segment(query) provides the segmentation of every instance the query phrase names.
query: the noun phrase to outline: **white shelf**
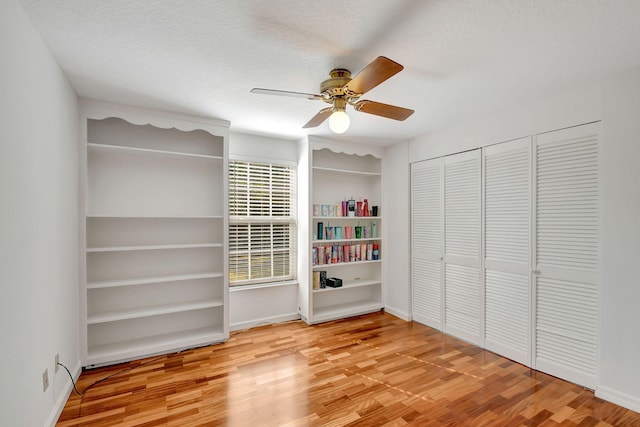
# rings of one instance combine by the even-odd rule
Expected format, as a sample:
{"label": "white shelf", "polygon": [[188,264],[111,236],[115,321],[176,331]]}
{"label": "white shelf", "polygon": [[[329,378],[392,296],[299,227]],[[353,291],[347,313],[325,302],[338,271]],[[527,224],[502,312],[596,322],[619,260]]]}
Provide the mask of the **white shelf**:
{"label": "white shelf", "polygon": [[116,342],[109,344],[94,346],[90,347],[88,351],[88,365],[95,365],[124,360],[136,357],[139,355],[156,354],[170,350],[182,349],[207,344],[223,341],[227,338],[223,330],[222,325],[209,327],[159,335],[139,339]]}
{"label": "white shelf", "polygon": [[[362,245],[381,244],[383,226],[379,208],[382,201],[382,154],[372,147],[360,146],[357,150],[347,149],[341,144],[333,146],[327,142],[312,144],[307,170],[309,174],[310,192],[303,204],[308,208],[321,206],[328,201],[336,201],[336,207],[346,197],[357,198],[362,201],[367,200],[368,208],[372,211],[374,206],[378,207],[376,216],[335,216],[341,213],[339,208],[330,215],[318,215],[320,211],[308,211],[309,225],[307,247],[310,255],[303,261],[308,268],[308,286],[304,288],[300,312],[308,323],[317,323],[372,312],[383,308],[382,256],[377,259],[321,264],[313,264],[311,254],[315,249],[325,246]],[[320,222],[337,228],[349,226],[363,226],[363,232],[357,239],[355,233],[350,234],[350,238],[346,238],[344,229],[339,238],[329,239],[317,238],[325,235],[315,235],[316,227]],[[341,277],[343,281],[340,288],[331,288],[313,289],[313,273],[322,270],[327,271],[327,277]],[[363,234],[369,225],[376,228],[376,237],[372,237],[371,233]]]}
{"label": "white shelf", "polygon": [[104,313],[89,314],[87,320],[87,324],[94,324],[146,317],[190,311],[223,306],[223,302],[218,300],[211,300],[209,301],[201,301],[178,304],[170,304],[130,309],[120,310]]}
{"label": "white shelf", "polygon": [[317,166],[313,166],[313,170],[325,171],[335,173],[339,173],[352,175],[371,176],[380,176],[383,175],[379,172],[370,172],[351,170],[335,168],[323,167]]}
{"label": "white shelf", "polygon": [[228,229],[227,225],[228,193],[226,178],[228,174],[228,125],[185,115],[99,103],[83,105],[81,136],[86,153],[81,158],[84,220],[81,224],[80,237],[84,244],[81,253],[83,288],[81,306],[80,347],[83,366],[113,363],[225,340],[228,336]]}
{"label": "white shelf", "polygon": [[219,278],[225,275],[221,272],[211,272],[211,273],[177,275],[132,279],[100,281],[91,282],[87,283],[87,289],[95,289],[125,286],[131,286],[158,283],[193,280],[212,278]]}
{"label": "white shelf", "polygon": [[363,220],[367,219],[372,220],[379,220],[382,218],[379,216],[356,216],[352,217],[346,216],[313,216],[312,219],[315,220]]}
{"label": "white shelf", "polygon": [[377,259],[379,260],[367,260],[363,261],[347,262],[336,263],[326,264],[321,264],[313,265],[313,270],[319,269],[345,266],[354,265],[360,265],[372,263],[380,263],[382,259]]}
{"label": "white shelf", "polygon": [[90,143],[87,143],[88,151],[102,152],[123,153],[153,155],[167,157],[177,157],[200,158],[215,160],[223,160],[223,157],[218,156],[171,151],[124,146]]}
{"label": "white shelf", "polygon": [[337,288],[329,287],[318,289],[314,289],[313,292],[317,293],[338,291],[360,287],[364,287],[371,286],[381,285],[381,280],[358,280],[356,281],[343,282],[343,286]]}
{"label": "white shelf", "polygon": [[221,215],[189,215],[169,216],[165,215],[151,216],[147,215],[143,216],[137,215],[121,215],[99,214],[90,214],[86,215],[87,220],[93,218],[100,219],[222,219],[225,217]]}
{"label": "white shelf", "polygon": [[334,239],[316,240],[312,241],[313,244],[328,243],[336,243],[357,242],[375,241],[379,241],[383,240],[379,237],[372,237],[374,238],[346,239]]}
{"label": "white shelf", "polygon": [[377,311],[383,308],[383,306],[380,301],[363,301],[358,303],[349,303],[333,305],[325,307],[318,307],[314,308],[313,322],[322,322],[369,313]]}
{"label": "white shelf", "polygon": [[202,243],[200,244],[181,244],[159,245],[150,245],[128,246],[101,247],[89,248],[85,249],[87,253],[116,252],[134,251],[157,250],[183,249],[200,248],[221,248],[225,245],[221,243]]}

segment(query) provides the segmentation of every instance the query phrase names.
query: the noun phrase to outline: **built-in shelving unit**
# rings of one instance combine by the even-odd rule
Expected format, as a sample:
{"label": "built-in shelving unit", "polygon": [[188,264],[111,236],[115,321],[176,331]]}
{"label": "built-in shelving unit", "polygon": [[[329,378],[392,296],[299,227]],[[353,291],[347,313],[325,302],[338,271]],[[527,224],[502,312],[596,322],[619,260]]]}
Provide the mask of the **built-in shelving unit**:
{"label": "built-in shelving unit", "polygon": [[[384,308],[383,299],[382,266],[383,262],[381,200],[382,177],[380,153],[362,146],[351,152],[345,151],[344,145],[333,145],[322,142],[318,143],[311,141],[308,154],[309,164],[309,214],[308,267],[306,273],[305,289],[301,291],[301,316],[309,323],[317,323],[376,311]],[[343,216],[342,201],[350,199],[362,203],[366,198],[369,212]],[[327,278],[338,278],[342,280],[342,287],[322,287],[313,273],[325,272]],[[378,213],[372,216],[374,205]],[[319,226],[322,222],[322,236]],[[355,227],[359,227],[358,237]]]}
{"label": "built-in shelving unit", "polygon": [[82,242],[81,337],[83,344],[83,366],[97,366],[226,340],[229,334],[228,327],[227,169],[228,165],[228,122],[87,101],[83,103],[83,171]]}

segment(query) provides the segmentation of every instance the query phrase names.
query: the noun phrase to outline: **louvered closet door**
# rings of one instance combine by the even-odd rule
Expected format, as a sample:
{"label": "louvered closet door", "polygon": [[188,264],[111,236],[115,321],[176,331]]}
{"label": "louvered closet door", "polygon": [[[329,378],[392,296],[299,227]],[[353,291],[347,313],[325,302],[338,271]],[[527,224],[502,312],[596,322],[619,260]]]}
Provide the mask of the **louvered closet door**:
{"label": "louvered closet door", "polygon": [[443,329],[443,307],[442,256],[442,163],[441,159],[436,159],[411,164],[412,248],[412,319],[416,321],[438,329]]}
{"label": "louvered closet door", "polygon": [[594,389],[596,370],[599,258],[598,254],[599,220],[598,144],[597,133],[599,124],[590,124],[536,136],[535,148],[536,172],[535,242],[536,320],[535,368]]}
{"label": "louvered closet door", "polygon": [[480,166],[481,162],[480,149],[443,158],[444,170],[444,250],[445,304],[445,332],[478,345],[482,345],[483,327],[484,322],[481,321],[482,302],[481,275],[481,224],[480,219],[481,215]]}
{"label": "louvered closet door", "polygon": [[526,365],[531,366],[530,289],[530,201],[531,137],[487,147],[483,151],[484,157],[485,287],[485,347],[490,350]]}

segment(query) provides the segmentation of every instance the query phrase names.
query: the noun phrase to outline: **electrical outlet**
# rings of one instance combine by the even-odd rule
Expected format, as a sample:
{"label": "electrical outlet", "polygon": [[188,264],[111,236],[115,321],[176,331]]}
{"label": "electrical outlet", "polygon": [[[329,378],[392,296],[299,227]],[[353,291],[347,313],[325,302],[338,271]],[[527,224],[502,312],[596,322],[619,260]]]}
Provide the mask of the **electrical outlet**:
{"label": "electrical outlet", "polygon": [[42,375],[43,387],[43,392],[47,392],[46,391],[49,385],[48,370],[49,369],[45,369]]}
{"label": "electrical outlet", "polygon": [[59,369],[59,353],[55,355],[55,362],[54,360],[55,372],[57,373]]}

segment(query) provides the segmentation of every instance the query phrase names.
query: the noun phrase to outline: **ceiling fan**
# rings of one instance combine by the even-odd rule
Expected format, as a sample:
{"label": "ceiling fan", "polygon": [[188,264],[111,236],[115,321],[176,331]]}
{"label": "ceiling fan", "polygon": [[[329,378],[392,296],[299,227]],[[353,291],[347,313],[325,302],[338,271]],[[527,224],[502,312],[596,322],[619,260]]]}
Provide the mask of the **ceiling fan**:
{"label": "ceiling fan", "polygon": [[317,127],[329,117],[329,126],[334,133],[343,133],[349,128],[350,120],[346,112],[346,106],[351,105],[357,111],[401,121],[413,114],[414,110],[404,108],[368,100],[360,100],[361,96],[391,77],[403,70],[403,66],[392,60],[383,56],[379,56],[356,75],[352,79],[350,70],[338,68],[329,71],[330,78],[320,83],[320,94],[316,94],[257,88],[251,89],[251,93],[283,96],[297,97],[312,100],[321,100],[333,106],[321,110],[305,124],[303,128]]}

